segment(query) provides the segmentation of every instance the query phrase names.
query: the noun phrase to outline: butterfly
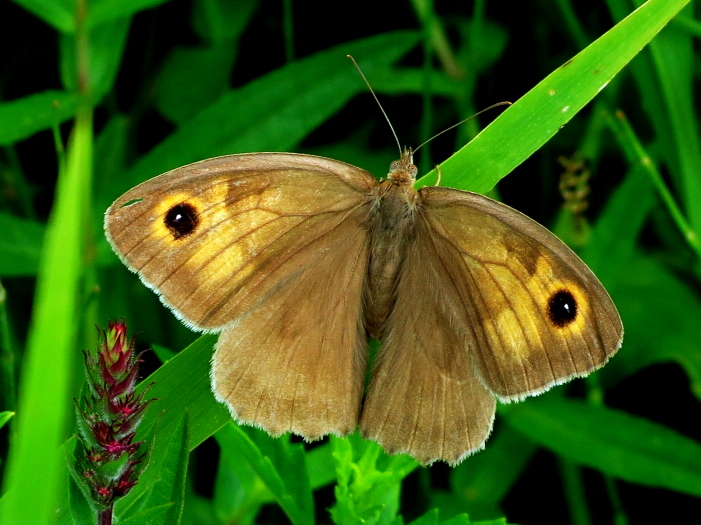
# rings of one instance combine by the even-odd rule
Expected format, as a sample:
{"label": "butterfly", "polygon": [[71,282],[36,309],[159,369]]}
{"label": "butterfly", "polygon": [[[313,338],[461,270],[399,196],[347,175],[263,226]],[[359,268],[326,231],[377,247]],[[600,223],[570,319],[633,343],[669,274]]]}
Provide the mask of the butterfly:
{"label": "butterfly", "polygon": [[[483,446],[493,426],[497,399],[505,402],[519,400],[599,368],[621,347],[623,328],[616,307],[597,278],[571,250],[544,227],[510,207],[474,193],[436,186],[413,189],[417,173],[410,150],[405,150],[380,182],[363,168],[309,154],[257,153],[217,157],[181,167],[142,183],[118,198],[105,213],[106,237],[125,265],[139,276],[184,323],[194,330],[219,333],[210,377],[216,398],[227,405],[236,421],[261,427],[274,436],[290,431],[312,441],[328,434],[346,435],[359,428],[362,435],[381,444],[390,453],[408,453],[426,465],[439,459],[454,465]],[[381,346],[372,363],[368,362],[368,338],[379,339]]]}

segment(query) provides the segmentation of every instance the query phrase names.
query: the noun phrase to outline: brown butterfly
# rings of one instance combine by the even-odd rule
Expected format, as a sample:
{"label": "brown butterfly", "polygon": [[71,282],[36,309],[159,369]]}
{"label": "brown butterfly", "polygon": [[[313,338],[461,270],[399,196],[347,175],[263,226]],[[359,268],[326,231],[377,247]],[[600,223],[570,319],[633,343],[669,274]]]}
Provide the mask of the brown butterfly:
{"label": "brown butterfly", "polygon": [[[346,435],[359,426],[362,433],[392,453],[406,452],[425,464],[439,459],[454,464],[483,446],[494,421],[495,401],[517,400],[601,367],[621,346],[623,329],[617,310],[597,278],[569,248],[539,224],[509,207],[477,194],[441,187],[413,188],[417,172],[410,149],[392,165],[386,180],[379,182],[365,170],[341,162],[309,155],[258,153],[219,157],[184,166],[140,184],[117,199],[106,213],[105,232],[116,253],[187,325],[198,331],[221,332],[213,359],[212,384],[217,399],[227,404],[235,420],[260,427],[275,435],[290,431],[312,441],[327,434]],[[365,388],[369,336],[382,342]]]}

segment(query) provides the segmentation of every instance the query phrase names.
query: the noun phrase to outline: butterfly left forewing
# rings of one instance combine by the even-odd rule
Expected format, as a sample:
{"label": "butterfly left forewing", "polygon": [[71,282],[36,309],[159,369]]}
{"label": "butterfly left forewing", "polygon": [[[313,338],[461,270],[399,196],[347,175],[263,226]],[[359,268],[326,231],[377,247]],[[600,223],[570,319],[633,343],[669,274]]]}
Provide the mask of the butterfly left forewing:
{"label": "butterfly left forewing", "polygon": [[115,251],[129,268],[140,276],[180,318],[193,328],[216,331],[233,321],[261,297],[273,290],[286,275],[297,271],[292,255],[339,226],[356,208],[369,206],[369,193],[377,183],[367,172],[341,162],[305,155],[263,153],[218,157],[182,167],[140,184],[117,199],[107,211],[105,217],[106,234]]}
{"label": "butterfly left forewing", "polygon": [[459,265],[450,268],[451,277],[458,287],[475,332],[475,361],[479,376],[483,383],[502,400],[511,400],[538,393],[573,377],[582,376],[602,366],[620,347],[623,330],[619,315],[605,289],[585,264],[567,247],[549,231],[515,210],[479,195],[446,188],[429,187],[421,189],[425,215],[434,233],[448,243],[459,257]]}

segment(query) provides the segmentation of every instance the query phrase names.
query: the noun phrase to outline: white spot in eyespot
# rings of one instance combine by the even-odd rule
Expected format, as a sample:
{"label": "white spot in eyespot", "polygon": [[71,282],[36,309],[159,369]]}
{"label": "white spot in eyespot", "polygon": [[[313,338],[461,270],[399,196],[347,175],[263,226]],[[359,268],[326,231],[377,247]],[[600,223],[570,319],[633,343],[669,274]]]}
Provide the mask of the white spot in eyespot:
{"label": "white spot in eyespot", "polygon": [[564,106],[566,107],[563,107],[561,111],[563,112],[563,113],[568,111],[570,107],[568,106]]}

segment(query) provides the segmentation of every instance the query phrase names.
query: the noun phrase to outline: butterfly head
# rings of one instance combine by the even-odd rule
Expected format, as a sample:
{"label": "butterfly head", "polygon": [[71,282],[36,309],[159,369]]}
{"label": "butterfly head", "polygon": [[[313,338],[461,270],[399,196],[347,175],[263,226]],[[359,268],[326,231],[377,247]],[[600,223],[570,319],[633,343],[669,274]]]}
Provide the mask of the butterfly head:
{"label": "butterfly head", "polygon": [[399,159],[391,163],[387,179],[395,184],[403,186],[412,186],[415,182],[418,171],[417,167],[413,164],[413,150],[410,148],[404,148]]}

